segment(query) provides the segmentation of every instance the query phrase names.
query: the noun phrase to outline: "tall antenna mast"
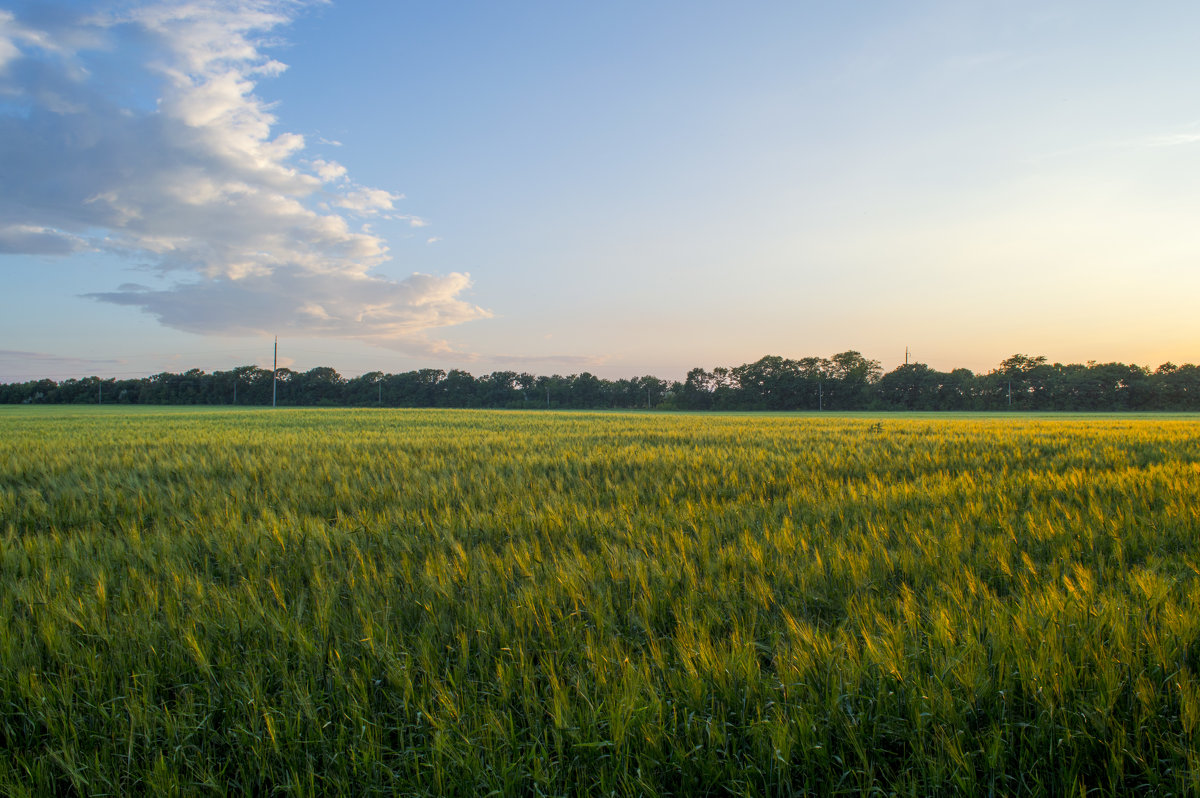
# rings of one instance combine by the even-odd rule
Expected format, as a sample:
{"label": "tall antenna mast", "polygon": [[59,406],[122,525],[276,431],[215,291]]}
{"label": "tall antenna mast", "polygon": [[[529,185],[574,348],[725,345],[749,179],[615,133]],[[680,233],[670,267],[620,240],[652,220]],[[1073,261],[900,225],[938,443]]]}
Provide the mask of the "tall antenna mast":
{"label": "tall antenna mast", "polygon": [[274,346],[273,373],[272,398],[272,408],[276,407],[277,393],[277,362],[278,340],[276,335]]}

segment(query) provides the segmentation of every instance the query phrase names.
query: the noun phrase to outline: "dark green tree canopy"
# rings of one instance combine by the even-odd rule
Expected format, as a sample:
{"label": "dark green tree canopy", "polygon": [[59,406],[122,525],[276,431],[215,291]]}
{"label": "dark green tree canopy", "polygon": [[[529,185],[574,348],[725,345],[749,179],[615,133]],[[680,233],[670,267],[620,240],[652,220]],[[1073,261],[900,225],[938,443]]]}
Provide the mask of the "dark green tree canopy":
{"label": "dark green tree canopy", "polygon": [[987,374],[977,374],[962,368],[943,373],[923,363],[907,363],[885,374],[878,362],[850,349],[830,356],[790,359],[772,354],[735,367],[692,368],[681,383],[650,375],[612,380],[586,372],[563,376],[497,371],[476,378],[464,370],[423,369],[396,374],[374,371],[348,379],[329,366],[300,372],[279,368],[273,385],[271,370],[250,365],[208,373],[199,369],[121,380],[92,377],[57,382],[46,379],[0,385],[0,403],[89,403],[270,405],[274,388],[279,404],[406,407],[551,408],[634,408],[702,410],[1135,410],[1200,410],[1200,366],[1163,363],[1155,369],[1122,363],[1052,364],[1044,356],[1012,355]]}

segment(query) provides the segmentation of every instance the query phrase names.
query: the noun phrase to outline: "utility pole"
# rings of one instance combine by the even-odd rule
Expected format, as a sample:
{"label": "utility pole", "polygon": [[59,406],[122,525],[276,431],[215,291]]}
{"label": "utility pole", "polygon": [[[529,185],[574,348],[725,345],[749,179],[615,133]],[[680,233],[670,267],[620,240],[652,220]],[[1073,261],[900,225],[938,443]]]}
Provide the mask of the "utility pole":
{"label": "utility pole", "polygon": [[1012,395],[1011,378],[1008,378],[1008,383],[1007,394],[1008,406],[1011,410],[1012,402]]}
{"label": "utility pole", "polygon": [[378,399],[378,403],[381,408],[382,404],[382,377],[377,383],[379,391]]}
{"label": "utility pole", "polygon": [[906,345],[905,360],[906,367],[909,363],[909,349]]}
{"label": "utility pole", "polygon": [[548,410],[550,407],[550,389],[548,384],[546,390],[546,404]]}
{"label": "utility pole", "polygon": [[647,409],[651,409],[651,389],[649,385],[647,387]]}
{"label": "utility pole", "polygon": [[273,408],[277,406],[277,362],[278,340],[276,335],[274,346],[273,373],[272,400],[272,406]]}
{"label": "utility pole", "polygon": [[102,405],[102,378],[98,378],[98,405]]}
{"label": "utility pole", "polygon": [[819,411],[823,411],[823,384],[820,380],[818,383],[819,391]]}

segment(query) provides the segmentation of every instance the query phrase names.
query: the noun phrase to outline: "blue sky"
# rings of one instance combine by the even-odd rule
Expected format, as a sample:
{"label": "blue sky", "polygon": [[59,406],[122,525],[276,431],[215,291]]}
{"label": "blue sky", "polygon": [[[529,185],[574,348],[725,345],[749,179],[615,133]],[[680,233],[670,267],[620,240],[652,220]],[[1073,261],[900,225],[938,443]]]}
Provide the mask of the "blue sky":
{"label": "blue sky", "polygon": [[135,374],[269,362],[273,335],[293,369],[329,364],[345,374],[430,367],[680,378],[692,366],[736,365],[769,354],[797,357],[856,349],[892,369],[909,349],[921,363],[985,371],[1017,351],[1063,361],[1196,362],[1200,355],[1200,107],[1199,5],[1180,2],[641,3],[295,2],[291,0],[55,3],[0,2],[0,379]]}

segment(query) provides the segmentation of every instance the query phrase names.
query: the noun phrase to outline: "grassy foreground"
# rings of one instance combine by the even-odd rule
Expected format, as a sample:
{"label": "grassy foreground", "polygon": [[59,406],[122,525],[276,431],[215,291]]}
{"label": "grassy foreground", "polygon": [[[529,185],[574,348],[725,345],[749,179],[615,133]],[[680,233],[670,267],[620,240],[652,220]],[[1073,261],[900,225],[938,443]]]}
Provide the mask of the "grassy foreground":
{"label": "grassy foreground", "polygon": [[1047,794],[1200,793],[1200,423],[1194,418],[781,417],[414,411],[80,411],[0,411],[0,793],[7,795],[245,794],[614,795]]}

